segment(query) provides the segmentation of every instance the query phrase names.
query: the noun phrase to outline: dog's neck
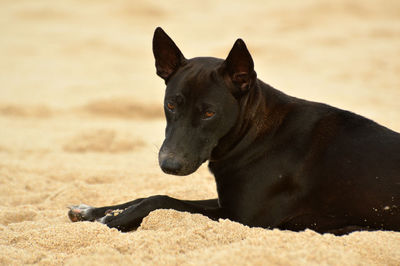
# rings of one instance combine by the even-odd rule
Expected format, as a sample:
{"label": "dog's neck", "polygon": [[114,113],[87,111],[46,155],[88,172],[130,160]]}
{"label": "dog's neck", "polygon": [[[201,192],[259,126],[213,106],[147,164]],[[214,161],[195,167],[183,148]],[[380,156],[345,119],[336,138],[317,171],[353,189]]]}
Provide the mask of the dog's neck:
{"label": "dog's neck", "polygon": [[289,108],[296,99],[279,91],[258,79],[250,91],[238,99],[240,109],[237,121],[228,134],[221,138],[218,144],[213,151],[210,159],[210,163],[217,163],[241,154],[261,136],[265,136],[274,132],[278,129],[281,124],[284,117],[292,108]]}

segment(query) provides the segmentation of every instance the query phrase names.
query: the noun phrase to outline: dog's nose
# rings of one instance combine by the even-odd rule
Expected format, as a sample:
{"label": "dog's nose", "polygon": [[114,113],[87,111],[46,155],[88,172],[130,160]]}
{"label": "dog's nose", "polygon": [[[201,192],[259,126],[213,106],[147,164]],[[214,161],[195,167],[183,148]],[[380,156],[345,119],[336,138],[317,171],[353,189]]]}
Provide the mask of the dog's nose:
{"label": "dog's nose", "polygon": [[160,166],[163,171],[168,174],[179,174],[183,166],[182,161],[181,163],[178,159],[171,157],[167,157],[160,162]]}

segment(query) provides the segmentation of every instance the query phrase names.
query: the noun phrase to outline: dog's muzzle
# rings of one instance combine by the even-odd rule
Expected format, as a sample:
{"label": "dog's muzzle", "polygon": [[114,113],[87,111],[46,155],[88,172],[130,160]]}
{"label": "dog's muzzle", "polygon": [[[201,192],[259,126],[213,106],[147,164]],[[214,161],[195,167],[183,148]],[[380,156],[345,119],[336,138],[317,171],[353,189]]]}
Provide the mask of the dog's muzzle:
{"label": "dog's muzzle", "polygon": [[179,156],[175,154],[168,151],[160,151],[159,154],[159,164],[162,171],[168,174],[177,175],[184,175],[186,174],[184,170],[186,168],[185,165],[185,160]]}

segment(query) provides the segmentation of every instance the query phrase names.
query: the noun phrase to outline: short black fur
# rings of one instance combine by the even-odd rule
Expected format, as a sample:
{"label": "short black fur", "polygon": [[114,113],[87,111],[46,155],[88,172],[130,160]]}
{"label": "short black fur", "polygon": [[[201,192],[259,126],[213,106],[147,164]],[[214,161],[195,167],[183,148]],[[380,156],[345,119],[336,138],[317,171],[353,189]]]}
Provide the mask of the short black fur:
{"label": "short black fur", "polygon": [[[323,233],[345,234],[357,230],[391,230],[400,231],[400,134],[361,116],[323,104],[302,100],[286,95],[257,79],[252,58],[244,42],[240,39],[236,41],[226,60],[204,57],[186,59],[175,44],[161,28],[157,28],[154,35],[153,46],[157,72],[166,82],[165,111],[167,122],[166,137],[159,153],[160,166],[164,172],[177,175],[187,175],[196,171],[201,164],[208,160],[217,185],[218,199],[199,201],[184,201],[165,196],[155,196],[137,200],[120,205],[85,209],[85,215],[81,215],[82,209],[72,207],[69,214],[72,220],[99,220],[110,226],[127,232],[139,226],[143,218],[155,209],[172,209],[204,214],[212,219],[226,218],[251,226],[299,231],[307,228]],[[104,216],[110,209],[126,209],[119,216]]]}

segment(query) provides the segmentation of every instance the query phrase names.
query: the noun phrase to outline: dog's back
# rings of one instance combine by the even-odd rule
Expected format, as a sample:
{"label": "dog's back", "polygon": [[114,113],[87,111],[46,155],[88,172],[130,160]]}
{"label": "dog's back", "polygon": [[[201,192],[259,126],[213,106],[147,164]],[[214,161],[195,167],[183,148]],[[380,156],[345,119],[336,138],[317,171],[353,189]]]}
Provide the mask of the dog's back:
{"label": "dog's back", "polygon": [[313,192],[310,200],[319,200],[318,206],[326,213],[334,213],[343,217],[348,223],[377,229],[400,230],[400,134],[377,124],[370,120],[355,114],[330,107],[332,112],[321,118],[316,124],[313,132],[315,159],[312,169],[308,169],[304,174],[310,177],[315,183]]}
{"label": "dog's back", "polygon": [[[330,228],[336,228],[354,225],[366,229],[400,230],[400,134],[395,132],[359,115],[323,104],[311,102],[287,96],[258,80],[258,95],[252,96],[259,99],[252,118],[254,130],[249,130],[253,136],[243,136],[247,141],[246,148],[222,161],[210,162],[210,168],[215,175],[219,191],[220,201],[227,206],[240,206],[241,213],[232,213],[247,224],[266,227],[279,227],[283,229],[299,230],[310,228],[324,233]],[[246,183],[247,189],[239,189],[228,184],[232,181]],[[246,202],[232,200],[240,193],[245,194]],[[253,216],[261,212],[268,213],[268,216]],[[258,206],[262,211],[253,207]]]}

